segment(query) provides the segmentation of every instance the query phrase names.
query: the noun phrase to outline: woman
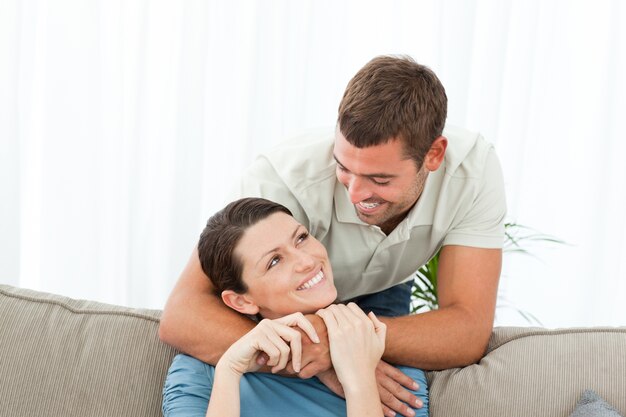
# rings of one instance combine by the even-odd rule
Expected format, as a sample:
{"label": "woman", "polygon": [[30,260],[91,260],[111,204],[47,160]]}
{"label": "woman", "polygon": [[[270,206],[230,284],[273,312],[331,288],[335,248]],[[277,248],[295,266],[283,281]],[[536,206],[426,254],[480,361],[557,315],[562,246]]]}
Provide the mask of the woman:
{"label": "woman", "polygon": [[[268,362],[274,372],[284,368],[287,358],[285,351],[291,351],[294,368],[299,369],[300,345],[291,326],[298,326],[314,340],[316,336],[312,327],[299,313],[318,313],[324,320],[328,329],[333,365],[346,392],[348,408],[375,400],[378,406],[366,408],[381,413],[377,392],[370,393],[373,375],[369,379],[369,365],[374,357],[381,358],[377,348],[384,339],[384,326],[373,315],[367,316],[355,305],[328,307],[337,296],[327,252],[321,243],[307,233],[306,228],[295,220],[287,208],[264,199],[250,198],[233,202],[210,218],[197,246],[202,268],[227,306],[247,316],[267,319],[231,347],[223,356],[228,366],[220,360],[216,368],[185,355],[178,355],[170,368],[164,389],[163,411],[166,417],[204,415],[214,382],[221,395],[211,396],[217,407],[239,404],[238,390],[234,390],[233,375],[217,371],[230,368],[234,362],[247,363],[262,349],[259,341],[265,331],[281,348]],[[289,378],[267,373],[242,373],[257,369],[252,365],[235,367],[240,376],[241,415],[268,416],[294,415],[303,416],[346,416],[346,402],[326,388],[317,378],[305,379]],[[423,372],[412,368],[401,369],[420,384],[420,392],[414,392],[427,404],[426,383]],[[362,330],[347,337],[339,335],[356,322]],[[352,389],[358,385],[360,401],[351,401]],[[427,415],[427,406],[413,410],[419,415]],[[365,384],[346,386],[350,380]],[[356,340],[362,341],[358,346],[350,345]],[[224,392],[233,392],[225,399]]]}

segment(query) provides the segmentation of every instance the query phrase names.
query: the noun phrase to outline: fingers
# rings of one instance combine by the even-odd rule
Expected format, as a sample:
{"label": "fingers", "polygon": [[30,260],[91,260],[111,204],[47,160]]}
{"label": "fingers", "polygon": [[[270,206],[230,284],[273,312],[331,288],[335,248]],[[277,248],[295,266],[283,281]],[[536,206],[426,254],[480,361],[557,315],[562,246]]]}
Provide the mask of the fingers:
{"label": "fingers", "polygon": [[335,334],[337,330],[339,325],[336,317],[334,313],[330,308],[334,306],[330,306],[326,308],[319,311],[315,313],[322,318],[326,326],[327,330],[329,334]]}
{"label": "fingers", "polygon": [[266,365],[269,359],[268,355],[266,353],[262,352],[260,352],[257,356],[256,360],[256,364],[260,366],[262,366]]}
{"label": "fingers", "polygon": [[[290,327],[297,326],[307,335],[312,342],[318,344],[320,343],[320,339],[313,325],[302,313],[298,312],[275,320],[277,322]],[[288,333],[294,335],[291,339],[292,359],[290,367],[294,372],[299,373],[302,367],[302,346],[300,334],[294,330],[295,333]]]}
{"label": "fingers", "polygon": [[363,320],[367,319],[368,317],[362,309],[356,304],[352,302],[351,302],[347,304],[347,306],[353,314]]}
{"label": "fingers", "polygon": [[[272,372],[276,372],[285,368],[289,359],[289,355],[291,352],[294,371],[299,372],[301,364],[301,337],[300,333],[288,326],[279,322],[279,320],[263,320],[257,326],[264,335],[269,344],[263,344],[259,343],[259,349],[267,353],[269,357],[267,365],[272,366]],[[285,343],[289,341],[289,346]]]}
{"label": "fingers", "polygon": [[[255,357],[257,365],[267,364],[275,372],[286,368],[291,355],[290,369],[299,374],[302,370],[302,347],[301,332],[294,329],[295,325],[315,343],[319,344],[320,340],[313,324],[300,313],[295,313],[275,320],[262,320],[257,326],[259,339],[255,343],[255,348],[262,352]],[[378,358],[372,358],[376,361],[380,358],[380,349],[384,349],[384,343],[386,328],[373,314],[367,315],[354,303],[346,305],[333,305],[316,313],[323,321],[329,335],[334,334],[359,335],[358,340],[378,340],[370,350],[374,353],[378,352]],[[355,339],[351,344],[358,343]]]}
{"label": "fingers", "polygon": [[[320,343],[320,339],[314,325],[299,312],[276,320],[264,319],[252,330],[229,348],[230,354],[229,358],[242,373],[258,370],[262,365],[269,365],[274,373],[287,368],[288,363],[291,370],[300,373],[302,369],[303,354],[302,343],[302,333],[308,336],[307,343],[309,355],[312,347],[322,347],[327,355],[326,365],[322,363],[311,367],[312,362],[309,357],[306,364],[311,376],[330,367],[330,357],[328,353],[328,342]],[[313,320],[319,328],[323,329],[324,338],[326,342],[326,329],[321,320],[314,316]],[[309,338],[314,343],[308,343]],[[300,329],[295,329],[296,325]]]}
{"label": "fingers", "polygon": [[377,373],[379,372],[389,378],[393,381],[406,388],[414,390],[418,390],[419,386],[416,382],[394,366],[386,362],[381,360],[377,367]]}
{"label": "fingers", "polygon": [[360,322],[368,323],[372,322],[359,307],[354,303],[349,303],[348,305],[336,304],[331,305],[324,309],[319,310],[316,314],[323,318],[328,329],[329,327],[329,321],[332,329],[337,329],[337,326],[349,324],[356,324]]}
{"label": "fingers", "polygon": [[267,354],[268,358],[267,363],[268,366],[276,367],[281,362],[282,358],[286,356],[287,358],[290,350],[288,345],[286,343],[277,333],[276,329],[272,327],[272,323],[268,320],[263,320],[257,325],[256,330],[257,336],[254,341],[254,348]]}
{"label": "fingers", "polygon": [[413,380],[394,367],[382,361],[381,360],[376,372],[376,376],[381,400],[385,415],[392,416],[396,413],[409,417],[416,415],[412,408],[421,408],[423,404],[419,399],[404,387],[416,390],[418,386]]}
{"label": "fingers", "polygon": [[391,417],[392,417],[396,416],[396,412],[391,409],[388,407],[383,403],[382,405],[384,416]]}
{"label": "fingers", "polygon": [[381,342],[384,344],[386,337],[386,328],[387,330],[386,324],[382,323],[376,316],[373,312],[370,312],[367,317],[371,320],[374,326],[375,332]]}
{"label": "fingers", "polygon": [[386,335],[386,328],[385,324],[379,321],[373,313],[366,315],[361,308],[354,303],[349,303],[346,305],[338,304],[332,305],[324,309],[319,310],[316,314],[322,317],[327,327],[329,335],[337,335],[339,330],[343,328],[350,327],[356,328],[362,326],[366,333],[370,333],[368,329],[372,329],[383,347]]}
{"label": "fingers", "polygon": [[[292,329],[288,329],[292,332],[293,337],[290,341],[291,355],[292,364],[293,368],[296,373],[300,372],[301,368],[302,348],[301,339],[301,335],[296,331]],[[287,364],[287,360],[281,367],[280,369],[284,369]]]}
{"label": "fingers", "polygon": [[370,326],[370,320],[360,308],[355,303],[351,302],[346,305],[342,305],[340,304],[331,306],[333,311],[336,315],[337,318],[340,323],[349,323],[353,325],[368,324],[366,325]]}
{"label": "fingers", "polygon": [[[303,379],[307,379],[331,368],[332,367],[329,342],[327,329],[323,319],[319,316],[314,314],[308,314],[304,317],[312,324],[320,339],[320,343],[310,343],[307,337],[302,337],[302,359],[300,372],[298,372],[298,376]],[[295,373],[292,362],[287,365],[286,371],[290,373]],[[305,332],[299,328],[293,328],[302,334]]]}
{"label": "fingers", "polygon": [[384,347],[375,331],[373,323],[363,312],[359,307],[351,303],[347,305],[332,305],[317,312],[326,324],[329,339],[331,358],[338,377],[342,384],[358,383],[364,378],[372,376],[382,354]]}
{"label": "fingers", "polygon": [[315,343],[319,343],[320,341],[319,337],[317,334],[313,325],[302,313],[298,312],[283,317],[276,320],[278,322],[292,327],[297,326],[302,329],[309,338]]}
{"label": "fingers", "polygon": [[[395,396],[395,394],[382,388],[379,385],[378,390],[379,388],[380,399],[383,407],[384,415],[389,416],[402,415],[407,417],[411,417],[415,416],[415,412],[412,407],[401,401]],[[413,405],[413,407],[420,408],[414,405]]]}

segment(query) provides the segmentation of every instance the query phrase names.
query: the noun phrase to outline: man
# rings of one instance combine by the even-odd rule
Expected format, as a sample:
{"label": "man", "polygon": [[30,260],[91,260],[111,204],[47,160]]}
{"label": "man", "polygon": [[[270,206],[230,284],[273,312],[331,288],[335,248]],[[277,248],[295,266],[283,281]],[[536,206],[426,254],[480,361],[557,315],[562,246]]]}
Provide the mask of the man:
{"label": "man", "polygon": [[[447,111],[447,100],[444,88],[431,70],[405,57],[377,57],[364,66],[349,83],[339,108],[338,122],[334,138],[306,137],[289,142],[258,158],[243,176],[239,196],[257,196],[280,202],[326,246],[333,268],[340,301],[370,294],[375,301],[379,295],[392,297],[391,310],[398,306],[408,312],[409,292],[405,282],[442,247],[438,273],[439,310],[417,315],[383,318],[388,330],[384,361],[426,369],[440,369],[467,365],[479,360],[484,353],[493,324],[504,231],[505,202],[501,170],[493,149],[479,135],[459,129],[448,128],[443,132]],[[226,349],[252,327],[253,323],[229,311],[214,294],[194,252],[164,308],[160,331],[162,340],[208,363],[215,364]],[[416,401],[401,386],[409,383],[382,361],[377,374],[382,403],[388,416],[394,410],[405,415],[411,415],[403,402]],[[327,347],[315,344],[304,351],[300,378],[316,375],[333,390],[340,391],[333,378]],[[324,334],[324,325],[314,317],[310,317],[319,334]]]}

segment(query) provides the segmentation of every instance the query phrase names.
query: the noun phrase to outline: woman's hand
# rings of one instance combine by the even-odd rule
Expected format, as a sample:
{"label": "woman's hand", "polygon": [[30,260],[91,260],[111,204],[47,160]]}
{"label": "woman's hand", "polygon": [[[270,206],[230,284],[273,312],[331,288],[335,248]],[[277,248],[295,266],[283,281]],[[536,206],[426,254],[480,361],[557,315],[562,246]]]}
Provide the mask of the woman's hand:
{"label": "woman's hand", "polygon": [[237,341],[222,355],[215,368],[215,377],[206,417],[240,416],[240,395],[239,386],[241,377],[244,373],[258,370],[262,366],[256,362],[258,357],[262,352],[268,356],[267,365],[272,366],[272,372],[277,372],[285,367],[291,354],[294,369],[299,372],[301,364],[301,333],[291,327],[297,326],[301,328],[313,342],[319,342],[319,338],[310,322],[300,313],[296,313],[274,320],[263,320],[253,329]]}
{"label": "woman's hand", "polygon": [[376,318],[373,313],[366,315],[354,302],[347,305],[332,305],[315,313],[324,319],[327,328],[330,345],[331,359],[338,378],[345,390],[358,385],[365,380],[373,379],[375,370],[384,351],[385,345],[386,326]]}
{"label": "woman's hand", "polygon": [[261,367],[256,360],[260,353],[264,352],[269,358],[266,364],[272,367],[272,372],[274,373],[284,369],[291,355],[294,370],[299,373],[301,364],[301,334],[291,327],[298,326],[315,342],[320,341],[311,323],[300,313],[296,313],[274,320],[263,319],[257,326],[232,345],[222,356],[218,364],[222,369],[225,365],[235,374],[240,376],[247,372],[255,372]]}

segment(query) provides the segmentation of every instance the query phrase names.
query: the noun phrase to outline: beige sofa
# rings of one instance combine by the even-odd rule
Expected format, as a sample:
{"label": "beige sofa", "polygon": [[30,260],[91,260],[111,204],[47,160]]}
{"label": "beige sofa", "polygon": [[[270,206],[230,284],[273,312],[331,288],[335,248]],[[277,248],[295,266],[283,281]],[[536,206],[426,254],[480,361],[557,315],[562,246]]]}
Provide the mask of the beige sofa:
{"label": "beige sofa", "polygon": [[[160,417],[161,389],[169,363],[176,351],[160,342],[157,335],[159,311],[127,308],[88,301],[74,300],[60,296],[0,285],[0,416],[113,416]],[[463,368],[429,373],[430,386],[431,416],[570,416],[583,389],[593,389],[626,416],[626,328],[601,328],[553,330],[518,328],[496,328],[493,334],[487,354],[478,364]]]}

